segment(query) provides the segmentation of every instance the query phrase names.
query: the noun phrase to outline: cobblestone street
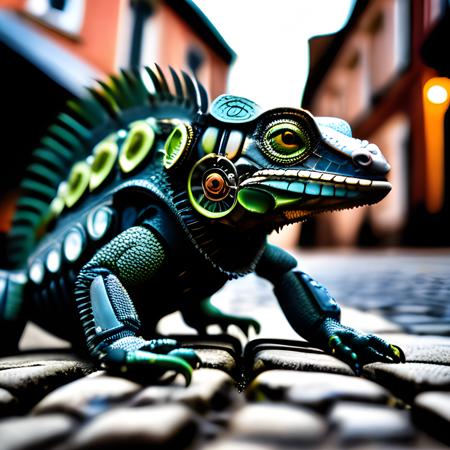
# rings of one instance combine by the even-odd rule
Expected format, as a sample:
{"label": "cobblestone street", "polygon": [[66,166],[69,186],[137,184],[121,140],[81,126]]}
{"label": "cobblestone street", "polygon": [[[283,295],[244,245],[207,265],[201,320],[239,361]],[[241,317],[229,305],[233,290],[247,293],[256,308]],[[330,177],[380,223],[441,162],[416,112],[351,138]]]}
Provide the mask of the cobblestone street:
{"label": "cobblestone street", "polygon": [[108,375],[70,353],[64,342],[49,337],[30,326],[21,343],[23,355],[0,359],[0,450],[34,449],[63,450],[137,448],[220,450],[292,449],[296,448],[411,449],[439,449],[448,447],[450,414],[450,250],[388,250],[374,252],[304,251],[298,253],[299,267],[324,284],[343,307],[342,323],[378,334],[404,349],[407,362],[401,365],[376,363],[365,366],[363,377],[355,377],[347,365],[311,346],[296,335],[287,322],[276,302],[269,283],[251,276],[230,283],[216,296],[214,303],[224,311],[240,315],[251,315],[262,323],[262,332],[248,343],[238,329],[229,329],[233,337],[221,335],[209,339],[197,338],[176,313],[160,322],[160,332],[178,336],[184,344],[197,350],[204,367],[194,373],[192,384],[187,389],[178,377],[170,384],[144,386],[125,379]]}

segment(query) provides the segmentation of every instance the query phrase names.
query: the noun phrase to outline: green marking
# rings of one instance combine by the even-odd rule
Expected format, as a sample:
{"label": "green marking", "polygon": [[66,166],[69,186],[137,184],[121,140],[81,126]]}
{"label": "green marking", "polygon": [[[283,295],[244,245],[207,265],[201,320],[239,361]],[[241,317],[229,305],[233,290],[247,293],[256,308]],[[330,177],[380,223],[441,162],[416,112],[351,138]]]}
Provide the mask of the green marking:
{"label": "green marking", "polygon": [[129,173],[139,166],[150,152],[153,146],[155,139],[155,133],[151,126],[144,121],[133,122],[130,131],[122,146],[119,158],[119,166],[124,173]]}
{"label": "green marking", "polygon": [[118,153],[118,145],[110,140],[104,140],[95,147],[93,151],[94,159],[91,166],[91,177],[89,183],[90,190],[92,191],[102,185],[114,168]]}
{"label": "green marking", "polygon": [[169,169],[174,167],[180,163],[186,155],[189,148],[193,133],[191,127],[185,124],[179,124],[172,132],[167,139],[164,148],[165,152],[164,153],[163,163],[165,168]]}
{"label": "green marking", "polygon": [[237,197],[238,201],[244,208],[253,213],[262,214],[266,213],[271,210],[275,207],[275,201],[273,196],[265,191],[259,189],[251,188],[242,188],[238,193]]}
{"label": "green marking", "polygon": [[91,170],[89,165],[86,161],[82,161],[75,164],[72,169],[69,176],[67,183],[67,192],[65,196],[65,202],[67,207],[70,208],[74,206],[86,191],[89,185],[89,182]]}

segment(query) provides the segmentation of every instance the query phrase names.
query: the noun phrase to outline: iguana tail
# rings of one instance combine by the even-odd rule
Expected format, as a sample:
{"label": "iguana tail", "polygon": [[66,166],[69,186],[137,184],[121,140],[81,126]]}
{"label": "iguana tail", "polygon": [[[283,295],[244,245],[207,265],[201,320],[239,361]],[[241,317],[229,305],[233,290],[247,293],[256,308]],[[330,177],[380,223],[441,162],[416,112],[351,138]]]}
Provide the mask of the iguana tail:
{"label": "iguana tail", "polygon": [[17,352],[17,346],[25,324],[22,307],[24,299],[23,292],[26,281],[26,277],[24,273],[20,272],[11,272],[0,270],[0,355],[11,354]]}

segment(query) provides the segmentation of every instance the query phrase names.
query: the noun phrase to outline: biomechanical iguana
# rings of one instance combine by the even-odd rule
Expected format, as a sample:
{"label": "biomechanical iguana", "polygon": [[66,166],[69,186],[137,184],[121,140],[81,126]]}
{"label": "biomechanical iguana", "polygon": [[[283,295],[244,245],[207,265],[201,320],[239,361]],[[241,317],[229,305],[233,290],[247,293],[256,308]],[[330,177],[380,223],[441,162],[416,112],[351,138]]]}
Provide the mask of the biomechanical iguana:
{"label": "biomechanical iguana", "polygon": [[377,203],[392,189],[384,177],[390,168],[376,145],[352,137],[349,125],[342,119],[315,117],[303,109],[281,108],[265,111],[248,99],[226,95],[219,96],[209,108],[207,94],[201,85],[181,71],[181,77],[170,67],[170,81],[158,66],[141,72],[122,72],[92,90],[88,98],[68,103],[68,113],[61,114],[36,149],[26,173],[9,240],[10,269],[0,272],[0,352],[14,351],[26,320],[30,319],[55,334],[85,348],[103,367],[156,377],[170,370],[183,374],[188,383],[193,369],[201,363],[194,350],[182,348],[175,341],[157,337],[155,330],[158,321],[167,314],[180,309],[187,324],[204,333],[208,324],[237,325],[246,333],[251,325],[258,331],[257,321],[225,315],[209,303],[209,298],[229,280],[253,272],[273,283],[275,294],[290,324],[304,338],[348,363],[359,374],[362,364],[373,361],[404,362],[402,350],[375,336],[362,333],[340,324],[340,309],[324,287],[296,268],[296,260],[288,253],[265,242],[268,233],[284,225],[303,220],[315,213]]}

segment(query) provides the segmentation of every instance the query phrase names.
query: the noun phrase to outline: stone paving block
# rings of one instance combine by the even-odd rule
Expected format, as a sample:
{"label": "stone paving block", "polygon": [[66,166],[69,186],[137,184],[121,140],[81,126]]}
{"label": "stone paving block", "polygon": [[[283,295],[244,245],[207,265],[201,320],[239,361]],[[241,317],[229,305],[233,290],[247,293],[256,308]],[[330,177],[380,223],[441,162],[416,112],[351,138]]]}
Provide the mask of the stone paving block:
{"label": "stone paving block", "polygon": [[332,424],[337,427],[338,439],[340,443],[346,445],[360,443],[412,441],[415,437],[415,431],[409,416],[409,411],[395,409],[386,406],[363,404],[351,402],[340,402],[333,407],[329,415],[329,419]]}
{"label": "stone paving block", "polygon": [[93,371],[93,368],[90,363],[67,356],[44,355],[23,355],[5,358],[0,359],[0,387],[9,391],[19,399],[22,410],[25,410],[33,405],[47,394],[56,388],[71,381],[79,378]]}
{"label": "stone paving block", "polygon": [[369,378],[376,382],[381,384],[386,387],[397,396],[410,402],[418,392],[434,390],[450,390],[450,366],[434,364],[422,363],[390,364],[380,363],[374,363],[364,366],[364,374]]}
{"label": "stone paving block", "polygon": [[18,399],[7,390],[0,387],[0,417],[4,417],[8,415],[14,415],[18,410]]}
{"label": "stone paving block", "polygon": [[235,337],[225,334],[201,335],[188,335],[172,334],[167,337],[174,339],[180,343],[181,347],[193,349],[201,359],[203,368],[219,369],[231,375],[236,375],[236,360],[239,359],[242,353],[242,346],[240,341]]}
{"label": "stone paving block", "polygon": [[380,334],[380,337],[392,343],[400,346],[404,351],[407,362],[420,362],[438,364],[450,365],[450,337],[431,335],[433,336],[420,336],[409,334]]}
{"label": "stone paving block", "polygon": [[93,416],[103,412],[119,402],[127,399],[141,389],[141,385],[124,378],[106,375],[103,371],[99,371],[88,376],[63,386],[53,391],[38,403],[32,410],[33,414],[47,414],[51,412],[63,412],[84,418]]}
{"label": "stone paving block", "polygon": [[198,355],[202,361],[202,367],[221,370],[231,375],[235,374],[236,366],[236,362],[232,355],[225,350],[215,349],[202,349],[196,348],[195,350]]}
{"label": "stone paving block", "polygon": [[74,419],[62,414],[51,414],[43,416],[35,417],[11,418],[0,421],[0,448],[3,450],[50,449],[50,446],[62,440],[72,432],[76,428],[77,423]]}
{"label": "stone paving block", "polygon": [[321,410],[324,410],[337,401],[348,400],[370,403],[386,403],[392,398],[392,394],[379,385],[363,378],[335,374],[323,373],[290,371],[272,370],[260,374],[252,383],[247,391],[248,399],[263,399],[278,400],[306,406]]}
{"label": "stone paving block", "polygon": [[432,435],[438,438],[448,445],[450,445],[450,392],[435,391],[422,393],[415,398],[413,406],[413,417],[415,422],[418,426]]}
{"label": "stone paving block", "polygon": [[326,436],[328,429],[326,421],[319,415],[311,410],[291,405],[278,403],[267,403],[264,402],[245,405],[232,415],[229,425],[229,429],[230,435],[234,438],[273,444],[297,445],[314,444],[319,442]]}
{"label": "stone paving block", "polygon": [[148,448],[161,448],[174,450],[188,447],[196,432],[196,425],[189,408],[180,404],[171,404],[163,405],[129,408],[123,407],[113,409],[95,418],[87,424],[59,449],[64,450],[107,449]]}
{"label": "stone paving block", "polygon": [[194,371],[190,385],[186,388],[183,382],[175,382],[174,384],[166,386],[156,385],[147,387],[137,394],[129,403],[133,406],[140,406],[158,403],[179,402],[191,407],[199,412],[204,412],[210,409],[222,409],[230,404],[232,395],[237,393],[234,390],[234,380],[227,374],[222,371],[211,369],[200,369]]}
{"label": "stone paving block", "polygon": [[254,357],[254,361],[252,369],[252,375],[255,376],[265,371],[277,369],[288,370],[306,371],[335,373],[347,375],[353,375],[352,371],[348,365],[335,358],[320,351],[297,351],[273,349],[268,349],[257,352]]}

